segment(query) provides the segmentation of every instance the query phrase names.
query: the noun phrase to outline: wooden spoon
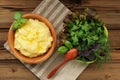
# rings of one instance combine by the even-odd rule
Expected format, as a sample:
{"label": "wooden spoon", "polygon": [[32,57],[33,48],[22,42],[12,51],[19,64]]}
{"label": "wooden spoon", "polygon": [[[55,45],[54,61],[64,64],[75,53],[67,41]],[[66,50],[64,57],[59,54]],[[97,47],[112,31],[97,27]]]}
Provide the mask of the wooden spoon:
{"label": "wooden spoon", "polygon": [[52,77],[61,66],[67,62],[73,59],[77,56],[78,52],[79,51],[75,48],[74,48],[72,49],[71,49],[66,53],[65,58],[62,63],[57,66],[49,73],[47,77],[48,79]]}

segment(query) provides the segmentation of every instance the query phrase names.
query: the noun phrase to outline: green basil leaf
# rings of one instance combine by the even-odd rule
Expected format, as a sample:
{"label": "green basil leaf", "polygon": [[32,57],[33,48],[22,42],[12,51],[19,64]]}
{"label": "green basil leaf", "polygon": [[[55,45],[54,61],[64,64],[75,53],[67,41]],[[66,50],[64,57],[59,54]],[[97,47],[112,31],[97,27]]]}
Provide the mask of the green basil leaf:
{"label": "green basil leaf", "polygon": [[61,54],[65,54],[68,50],[69,49],[65,46],[62,46],[58,48],[58,52]]}
{"label": "green basil leaf", "polygon": [[16,21],[16,22],[13,23],[12,28],[14,31],[19,28],[20,24],[20,23]]}
{"label": "green basil leaf", "polygon": [[16,12],[14,15],[14,19],[17,20],[22,18],[22,12]]}
{"label": "green basil leaf", "polygon": [[65,42],[65,46],[70,49],[74,47],[73,46],[71,42],[67,40]]}
{"label": "green basil leaf", "polygon": [[20,20],[21,24],[23,24],[27,22],[29,20],[26,18],[21,18]]}

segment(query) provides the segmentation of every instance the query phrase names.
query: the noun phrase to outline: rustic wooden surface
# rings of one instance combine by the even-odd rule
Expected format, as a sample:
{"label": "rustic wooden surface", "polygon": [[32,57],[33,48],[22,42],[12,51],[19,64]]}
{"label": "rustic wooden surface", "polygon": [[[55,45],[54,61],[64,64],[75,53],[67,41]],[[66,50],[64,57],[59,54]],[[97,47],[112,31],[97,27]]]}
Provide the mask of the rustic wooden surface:
{"label": "rustic wooden surface", "polygon": [[[79,11],[79,12],[83,11],[84,8],[88,7],[92,9],[96,10],[100,17],[104,22],[109,30],[109,35],[112,49],[111,53],[112,57],[112,60],[106,63],[105,62],[99,70],[95,64],[93,64],[89,65],[85,70],[78,78],[77,80],[120,80],[120,41],[120,0],[60,0],[62,3],[72,11]],[[25,68],[23,64],[22,64],[12,55],[7,51],[5,49],[3,46],[4,42],[7,40],[7,36],[8,30],[13,19],[13,15],[15,11],[21,11],[24,13],[31,13],[37,6],[42,0],[0,0],[0,80],[39,80],[34,74],[27,69]]]}

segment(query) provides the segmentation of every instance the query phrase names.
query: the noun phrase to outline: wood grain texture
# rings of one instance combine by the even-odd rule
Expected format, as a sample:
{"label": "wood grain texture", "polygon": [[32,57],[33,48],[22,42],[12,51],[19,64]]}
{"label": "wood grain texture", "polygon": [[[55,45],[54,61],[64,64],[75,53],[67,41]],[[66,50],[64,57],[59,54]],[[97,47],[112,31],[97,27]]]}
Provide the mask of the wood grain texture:
{"label": "wood grain texture", "polygon": [[82,71],[84,72],[78,77],[78,80],[119,80],[120,78],[119,77],[120,73],[120,69],[119,65],[120,67],[120,62],[111,62],[109,63],[104,63],[100,69],[98,69],[98,67],[94,64],[89,65],[85,70],[86,71]]}
{"label": "wood grain texture", "polygon": [[17,60],[4,60],[2,61],[1,59],[0,64],[0,71],[1,75],[0,76],[0,80],[40,80],[35,76],[22,64]]}
{"label": "wood grain texture", "polygon": [[[16,60],[16,57],[15,57],[7,51],[5,50],[0,50],[0,60],[7,60],[5,59],[10,60]],[[117,61],[119,61],[120,59],[120,50],[111,50],[111,56],[112,60]]]}
{"label": "wood grain texture", "polygon": [[[101,20],[103,20],[109,30],[109,34],[111,45],[113,49],[111,52],[112,57],[112,61],[107,62],[102,65],[101,69],[98,69],[96,65],[94,64],[89,65],[83,73],[79,76],[77,80],[119,80],[120,72],[120,0],[60,0],[62,3],[72,11],[77,11],[81,12],[87,7],[92,9],[96,11],[100,17]],[[3,45],[4,43],[7,39],[7,35],[8,29],[10,26],[13,20],[13,15],[15,11],[21,11],[24,13],[31,13],[37,6],[42,0],[0,0],[0,75],[0,80],[39,80],[36,76],[31,73],[28,69],[24,67],[24,65],[19,62],[13,55],[9,54],[9,52],[4,49]]]}
{"label": "wood grain texture", "polygon": [[21,11],[24,13],[22,14],[27,13],[31,13],[37,6],[42,0],[10,0],[12,1],[6,0],[0,0],[0,19],[1,17],[0,23],[1,27],[0,25],[0,29],[3,28],[9,28],[11,23],[12,23],[13,19],[13,16],[16,11]]}
{"label": "wood grain texture", "polygon": [[118,0],[113,0],[115,1],[111,0],[73,0],[75,1],[67,0],[61,0],[61,2],[62,2],[72,11],[77,11],[82,12],[85,8],[89,8],[95,10],[99,16],[100,18],[101,19],[102,19],[109,29],[120,29],[120,21],[119,23],[120,19],[118,16],[120,16],[120,1]]}
{"label": "wood grain texture", "polygon": [[[116,49],[120,49],[120,30],[108,30],[109,34],[110,44],[112,48]],[[5,30],[0,30],[0,47],[1,45],[0,49],[1,47],[2,49],[3,45],[7,39],[8,31],[8,29],[3,29]]]}

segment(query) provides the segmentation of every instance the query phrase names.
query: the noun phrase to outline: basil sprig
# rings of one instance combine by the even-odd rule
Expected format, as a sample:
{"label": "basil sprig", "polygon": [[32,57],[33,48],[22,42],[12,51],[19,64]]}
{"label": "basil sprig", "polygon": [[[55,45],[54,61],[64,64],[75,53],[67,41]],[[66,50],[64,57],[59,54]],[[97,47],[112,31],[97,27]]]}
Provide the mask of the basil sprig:
{"label": "basil sprig", "polygon": [[25,24],[28,20],[27,18],[23,18],[22,15],[23,15],[22,12],[16,12],[14,15],[15,22],[13,23],[12,28],[14,31],[18,29],[21,25]]}

